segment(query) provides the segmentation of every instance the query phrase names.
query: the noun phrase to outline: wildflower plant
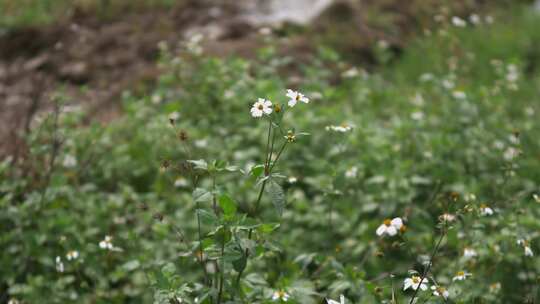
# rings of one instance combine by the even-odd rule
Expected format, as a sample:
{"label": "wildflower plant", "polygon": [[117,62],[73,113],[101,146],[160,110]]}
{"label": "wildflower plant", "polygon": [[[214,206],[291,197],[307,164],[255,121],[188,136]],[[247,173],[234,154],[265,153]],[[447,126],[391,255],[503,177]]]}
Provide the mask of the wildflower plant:
{"label": "wildflower plant", "polygon": [[[223,303],[233,301],[253,301],[246,298],[256,296],[247,292],[244,274],[253,259],[264,255],[264,251],[273,251],[268,242],[268,237],[279,228],[279,222],[267,221],[262,217],[261,209],[270,206],[263,206],[263,197],[268,197],[279,219],[282,215],[286,206],[285,193],[281,185],[284,176],[276,171],[278,163],[287,147],[308,134],[286,128],[283,122],[283,118],[295,104],[290,101],[286,104],[279,104],[260,97],[251,107],[250,114],[254,119],[262,119],[267,121],[267,129],[261,164],[255,164],[244,170],[220,160],[208,161],[201,159],[187,159],[176,165],[171,165],[168,160],[165,169],[170,167],[179,168],[181,173],[191,178],[192,194],[197,222],[197,237],[191,241],[189,255],[193,256],[193,262],[199,265],[200,283],[185,282],[183,286],[193,286],[199,301],[207,301],[211,303]],[[218,181],[221,176],[230,174],[243,175],[254,187],[258,194],[254,196],[254,200],[243,205],[233,199],[233,193],[219,186]],[[273,292],[272,300],[287,302],[292,295],[282,290]],[[187,156],[192,157],[190,143],[186,136],[178,138]],[[300,93],[288,90],[287,97],[306,103],[309,99]],[[99,243],[102,249],[113,249],[110,236]],[[169,124],[174,128],[176,133],[183,132],[177,128],[177,117],[169,119]],[[187,238],[179,226],[176,231],[183,242],[187,242]],[[156,277],[156,286],[159,291],[164,288]]]}

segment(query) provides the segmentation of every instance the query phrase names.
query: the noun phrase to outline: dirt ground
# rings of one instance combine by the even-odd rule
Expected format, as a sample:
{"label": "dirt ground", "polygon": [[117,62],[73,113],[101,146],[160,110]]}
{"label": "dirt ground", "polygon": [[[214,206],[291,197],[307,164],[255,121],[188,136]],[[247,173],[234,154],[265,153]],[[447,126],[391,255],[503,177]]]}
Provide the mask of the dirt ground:
{"label": "dirt ground", "polygon": [[[156,64],[159,42],[165,41],[172,45],[176,45],[191,33],[202,31],[210,37],[205,49],[210,54],[222,56],[232,54],[248,56],[260,45],[260,30],[240,18],[240,10],[234,1],[201,1],[193,0],[175,9],[154,9],[150,11],[125,14],[106,21],[91,15],[76,12],[68,19],[44,27],[16,29],[0,37],[0,156],[16,153],[24,147],[21,137],[31,128],[31,122],[36,114],[50,109],[52,94],[62,92],[68,103],[86,107],[89,119],[96,119],[106,122],[120,115],[119,96],[126,89],[143,91],[151,87],[159,73]],[[349,20],[360,38],[351,47],[369,60],[370,45],[385,35],[379,32],[350,7],[339,5],[326,12],[311,26],[318,32],[329,28],[323,22],[343,22],[343,15]],[[405,32],[410,32],[418,21],[413,4],[404,5],[399,1],[385,1],[380,9],[396,16],[393,27],[399,29],[392,36],[386,38],[395,46],[401,46]],[[286,52],[307,52],[313,47],[307,38],[298,37],[287,44]],[[380,2],[366,1],[367,5],[372,6]]]}

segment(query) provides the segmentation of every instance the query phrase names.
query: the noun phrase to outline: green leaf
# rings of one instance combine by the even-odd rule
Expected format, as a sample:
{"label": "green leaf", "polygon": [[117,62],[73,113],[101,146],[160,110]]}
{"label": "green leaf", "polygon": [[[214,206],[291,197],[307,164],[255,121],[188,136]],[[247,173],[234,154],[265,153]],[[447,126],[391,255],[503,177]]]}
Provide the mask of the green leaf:
{"label": "green leaf", "polygon": [[245,255],[241,255],[243,256],[239,259],[232,262],[234,270],[240,273],[241,272],[244,270],[247,264],[247,259]]}
{"label": "green leaf", "polygon": [[257,178],[263,174],[264,170],[264,165],[257,165],[252,167],[250,173],[253,177]]}
{"label": "green leaf", "polygon": [[225,194],[220,196],[218,202],[223,211],[225,216],[230,218],[236,214],[237,206],[236,202],[229,197],[229,196]]}
{"label": "green leaf", "polygon": [[195,202],[207,202],[211,201],[212,197],[212,195],[208,190],[201,188],[196,188],[193,192],[193,198]]}
{"label": "green leaf", "polygon": [[284,213],[283,212],[286,202],[285,199],[285,195],[283,190],[281,186],[276,182],[272,179],[270,179],[267,185],[266,190],[270,196],[272,204],[274,205],[275,209],[280,216]]}
{"label": "green leaf", "polygon": [[219,220],[217,216],[212,212],[202,209],[197,209],[197,211],[196,211],[200,218],[201,222],[207,225],[214,225],[219,222]]}

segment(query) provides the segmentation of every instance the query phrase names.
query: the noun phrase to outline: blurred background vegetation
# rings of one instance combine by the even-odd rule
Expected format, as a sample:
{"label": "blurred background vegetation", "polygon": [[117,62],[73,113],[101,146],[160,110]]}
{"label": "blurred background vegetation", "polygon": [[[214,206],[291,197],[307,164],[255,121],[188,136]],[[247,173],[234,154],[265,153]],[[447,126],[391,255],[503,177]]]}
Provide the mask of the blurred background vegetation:
{"label": "blurred background vegetation", "polygon": [[[199,270],[193,263],[193,244],[177,241],[177,226],[193,241],[197,228],[192,192],[185,172],[165,168],[188,158],[218,160],[246,169],[262,161],[266,126],[250,117],[249,108],[258,96],[283,102],[286,88],[298,88],[313,100],[284,119],[297,130],[311,132],[288,150],[278,168],[288,203],[281,219],[265,196],[262,217],[282,226],[261,236],[264,249],[249,265],[244,285],[254,303],[270,302],[272,290],[287,289],[292,295],[291,303],[320,303],[324,297],[344,295],[353,303],[379,303],[391,300],[393,284],[399,285],[409,269],[419,267],[434,245],[439,215],[446,211],[459,216],[432,270],[441,284],[450,284],[455,271],[467,269],[474,277],[451,288],[453,303],[535,303],[539,298],[539,257],[526,258],[515,240],[525,237],[535,253],[540,252],[540,205],[532,195],[540,193],[540,30],[540,18],[531,1],[350,1],[333,4],[308,23],[253,24],[244,16],[258,11],[233,1],[29,1],[0,0],[0,78],[2,157],[0,168],[0,249],[0,304],[16,299],[24,303],[147,303],[171,303],[177,296],[192,304],[201,291]],[[232,194],[242,210],[247,210],[258,194],[251,176],[237,172],[218,175],[219,190]],[[373,232],[385,217],[403,216],[409,228],[404,239],[378,240]],[[168,119],[173,112],[179,115],[177,127],[187,134],[190,154],[184,149]],[[325,127],[344,124],[353,127],[349,133],[331,133]],[[118,251],[105,251],[98,245],[108,234]],[[494,217],[477,216],[482,203],[495,209]],[[473,247],[479,254],[473,260],[463,256],[464,247]],[[212,180],[205,176],[200,187],[212,188]],[[68,261],[66,254],[76,249],[79,258]],[[457,26],[452,17],[459,17],[467,26]],[[436,297],[427,303],[442,303]],[[62,260],[61,272],[56,257]]]}

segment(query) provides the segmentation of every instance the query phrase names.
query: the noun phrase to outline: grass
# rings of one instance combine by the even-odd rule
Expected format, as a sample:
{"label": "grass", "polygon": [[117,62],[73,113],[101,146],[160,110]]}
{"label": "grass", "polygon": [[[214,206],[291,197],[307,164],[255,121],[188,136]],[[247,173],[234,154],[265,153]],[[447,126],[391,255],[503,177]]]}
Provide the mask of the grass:
{"label": "grass", "polygon": [[9,29],[21,27],[36,26],[48,24],[69,18],[75,11],[79,11],[94,15],[104,19],[111,18],[130,11],[138,11],[151,8],[160,7],[171,7],[183,1],[172,0],[20,0],[0,0],[0,28]]}

